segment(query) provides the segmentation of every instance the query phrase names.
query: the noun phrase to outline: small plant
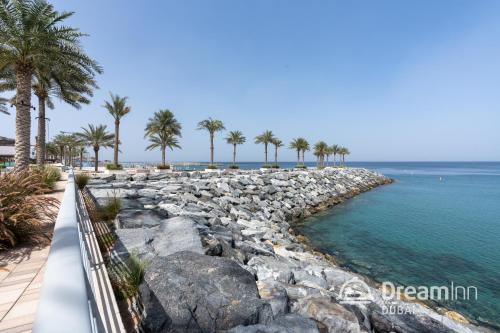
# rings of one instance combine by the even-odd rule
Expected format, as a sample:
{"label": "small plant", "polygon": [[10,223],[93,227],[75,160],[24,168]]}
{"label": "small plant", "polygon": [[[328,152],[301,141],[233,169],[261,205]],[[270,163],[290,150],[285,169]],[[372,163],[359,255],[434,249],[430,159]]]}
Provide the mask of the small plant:
{"label": "small plant", "polygon": [[49,166],[46,166],[42,167],[33,167],[32,170],[35,173],[40,175],[42,182],[48,187],[46,188],[53,189],[55,186],[56,182],[60,180],[61,178],[61,172],[58,168]]}
{"label": "small plant", "polygon": [[228,169],[239,169],[240,168],[239,165],[233,164],[231,165],[230,166],[229,164]]}
{"label": "small plant", "polygon": [[101,220],[108,221],[113,221],[116,217],[120,211],[122,206],[120,198],[117,197],[115,192],[112,197],[108,197],[108,202],[104,205],[99,208],[99,216]]}
{"label": "small plant", "polygon": [[136,296],[138,292],[141,283],[144,277],[145,268],[148,262],[140,259],[136,254],[131,254],[126,262],[126,266],[121,269],[113,271],[113,272],[110,276],[114,287],[118,295],[123,299],[127,299]]}
{"label": "small plant", "polygon": [[272,168],[272,165],[268,164],[265,164],[261,166],[261,168],[268,169]]}
{"label": "small plant", "polygon": [[281,167],[277,164],[274,164],[274,166],[273,164],[271,168],[275,169],[279,169]]}
{"label": "small plant", "polygon": [[105,165],[105,168],[108,170],[123,170],[123,168],[121,164],[118,164],[116,165],[112,163],[109,163]]}
{"label": "small plant", "polygon": [[209,164],[207,167],[207,169],[217,170],[218,168],[218,166],[214,164]]}
{"label": "small plant", "polygon": [[165,165],[157,165],[156,168],[160,170],[167,170],[171,168],[169,164]]}
{"label": "small plant", "polygon": [[43,195],[48,192],[47,186],[44,182],[40,173],[31,171],[24,172],[16,172],[0,175],[0,248],[15,246],[19,241],[32,240],[37,241],[45,239],[42,227],[44,223],[54,222],[57,215],[57,210],[58,204],[57,200]]}
{"label": "small plant", "polygon": [[307,169],[307,166],[300,164],[296,165],[295,164],[294,168],[299,169]]}
{"label": "small plant", "polygon": [[77,174],[75,177],[75,183],[76,183],[78,188],[81,190],[87,185],[90,179],[90,176],[86,174]]}

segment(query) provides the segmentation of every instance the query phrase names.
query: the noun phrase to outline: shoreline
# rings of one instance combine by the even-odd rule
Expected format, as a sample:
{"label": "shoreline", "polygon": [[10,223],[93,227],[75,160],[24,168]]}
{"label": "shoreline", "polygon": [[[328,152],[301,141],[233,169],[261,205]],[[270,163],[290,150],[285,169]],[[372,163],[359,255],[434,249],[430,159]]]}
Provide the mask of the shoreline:
{"label": "shoreline", "polygon": [[[169,218],[183,217],[193,220],[193,230],[200,234],[205,254],[232,258],[258,278],[259,293],[268,293],[269,289],[280,288],[285,290],[290,300],[286,305],[293,312],[313,317],[312,313],[303,313],[310,310],[311,302],[321,302],[321,298],[330,297],[338,307],[339,295],[336,291],[347,278],[359,277],[371,280],[368,276],[354,273],[340,266],[334,256],[316,250],[302,238],[294,227],[297,222],[375,187],[392,183],[390,178],[365,169],[335,169],[298,171],[282,170],[272,172],[244,171],[225,173],[167,173],[146,178],[130,176],[116,176],[121,179],[114,182],[99,180],[90,185],[90,190],[98,200],[103,200],[108,190],[118,191],[121,198],[138,198],[143,200],[143,212],[166,211]],[[435,329],[441,325],[449,329],[466,332],[487,331],[473,325],[461,324],[430,309],[419,306],[417,313],[427,319],[423,321],[413,316],[409,319],[401,316],[383,315],[380,310],[381,298],[377,287],[370,286],[369,294],[374,293],[375,300],[370,303],[370,307],[356,305],[354,313],[369,321],[368,326],[381,328],[388,322],[394,325]],[[118,230],[118,236],[128,253],[139,249],[147,257],[154,253],[153,258],[160,258],[171,253],[162,248],[155,248],[156,236],[152,236],[152,250],[130,238],[130,226]],[[214,237],[220,229],[232,231],[231,240],[234,246],[224,252],[223,237]],[[360,318],[354,323],[352,317],[353,311],[342,315],[342,320],[352,326],[359,325]],[[215,215],[211,214],[213,207],[206,209],[206,202],[223,207]],[[163,193],[160,200],[150,200],[167,188],[171,190]],[[247,199],[257,194],[262,200],[254,198],[257,204]],[[266,189],[266,194],[262,195],[255,184]],[[132,223],[122,215],[120,224]],[[306,295],[292,296],[299,289]],[[240,197],[238,191],[243,194],[250,188],[249,194]],[[181,199],[173,198],[174,193],[180,193]],[[290,202],[298,202],[299,206],[290,207]],[[137,226],[133,224],[134,234],[138,234]],[[256,207],[267,213],[252,210]],[[162,229],[156,225],[150,230]],[[269,303],[276,302],[271,296]],[[408,304],[398,300],[398,304]],[[369,307],[380,308],[375,311]]]}

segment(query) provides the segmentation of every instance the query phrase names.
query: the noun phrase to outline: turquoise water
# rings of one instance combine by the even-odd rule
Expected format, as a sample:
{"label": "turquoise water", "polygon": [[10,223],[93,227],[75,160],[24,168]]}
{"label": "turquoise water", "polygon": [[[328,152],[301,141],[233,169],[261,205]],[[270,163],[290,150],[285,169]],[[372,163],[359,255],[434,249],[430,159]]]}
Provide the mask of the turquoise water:
{"label": "turquoise water", "polygon": [[500,328],[500,163],[353,163],[352,165],[375,169],[395,179],[395,183],[372,190],[305,221],[299,225],[299,230],[309,238],[313,245],[338,257],[342,264],[353,270],[370,276],[377,281],[391,281],[397,284],[408,286],[450,285],[475,286],[478,291],[478,300],[440,302],[436,305],[454,309],[477,321]]}

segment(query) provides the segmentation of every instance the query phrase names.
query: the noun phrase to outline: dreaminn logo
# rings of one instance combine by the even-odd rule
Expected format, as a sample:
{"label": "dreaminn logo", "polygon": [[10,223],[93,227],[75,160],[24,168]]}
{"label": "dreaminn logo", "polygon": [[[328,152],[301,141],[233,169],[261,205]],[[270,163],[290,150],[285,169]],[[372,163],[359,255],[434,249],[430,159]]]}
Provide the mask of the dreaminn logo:
{"label": "dreaminn logo", "polygon": [[342,304],[358,305],[371,303],[373,300],[373,296],[370,287],[363,281],[357,277],[354,277],[344,283],[341,287],[339,294],[339,303]]}

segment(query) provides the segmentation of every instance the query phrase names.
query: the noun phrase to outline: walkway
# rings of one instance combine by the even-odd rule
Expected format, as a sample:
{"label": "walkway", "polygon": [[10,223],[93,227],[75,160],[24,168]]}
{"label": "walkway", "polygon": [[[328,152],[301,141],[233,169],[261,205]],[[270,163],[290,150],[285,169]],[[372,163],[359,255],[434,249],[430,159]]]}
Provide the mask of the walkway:
{"label": "walkway", "polygon": [[[32,325],[35,317],[45,266],[50,247],[49,245],[44,247],[23,247],[14,249],[0,253],[0,333],[6,333],[31,332]],[[66,183],[67,175],[63,174],[63,179],[56,184],[55,192],[49,194],[61,201]]]}

